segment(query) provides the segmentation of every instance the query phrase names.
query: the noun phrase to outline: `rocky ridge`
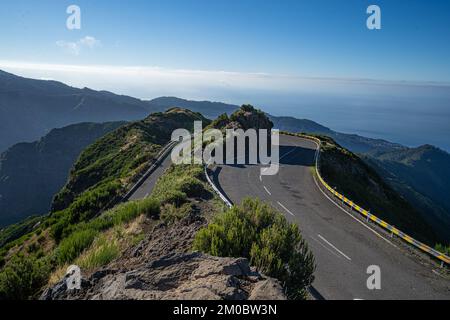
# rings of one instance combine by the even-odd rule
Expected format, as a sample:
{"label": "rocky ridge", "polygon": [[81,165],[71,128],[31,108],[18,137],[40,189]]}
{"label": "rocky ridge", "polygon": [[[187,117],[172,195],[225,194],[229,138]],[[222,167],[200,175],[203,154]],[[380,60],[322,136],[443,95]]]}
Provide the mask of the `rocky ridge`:
{"label": "rocky ridge", "polygon": [[99,300],[215,300],[221,299],[228,300],[266,300],[285,299],[282,287],[278,280],[265,276],[249,266],[249,261],[244,258],[230,258],[216,257],[197,252],[190,252],[194,235],[207,222],[204,218],[196,214],[192,214],[170,226],[161,223],[157,224],[144,240],[129,249],[122,258],[95,272],[88,276],[83,276],[81,290],[67,290],[67,276],[55,285],[45,290],[40,299],[45,300],[76,300],[80,299]]}

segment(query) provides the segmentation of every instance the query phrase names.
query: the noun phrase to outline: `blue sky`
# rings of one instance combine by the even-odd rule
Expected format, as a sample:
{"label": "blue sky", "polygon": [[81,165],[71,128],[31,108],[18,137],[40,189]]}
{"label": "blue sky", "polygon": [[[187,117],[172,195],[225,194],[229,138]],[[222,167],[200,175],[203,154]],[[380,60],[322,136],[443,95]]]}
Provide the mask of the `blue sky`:
{"label": "blue sky", "polygon": [[[388,80],[437,81],[450,82],[450,2],[439,0],[391,0],[387,1],[375,0],[253,1],[249,0],[213,1],[193,0],[167,1],[91,1],[77,0],[65,1],[57,0],[23,1],[6,1],[0,4],[1,60],[84,65],[98,65],[155,66],[172,69],[217,70],[244,72],[258,72],[315,77],[367,78]],[[82,50],[78,55],[71,54],[56,45],[57,41],[75,42],[87,36],[97,39],[102,44],[94,48]],[[382,30],[372,32],[365,27],[366,9],[369,4],[378,4],[382,10]],[[65,28],[66,9],[69,4],[78,4],[82,11],[82,30],[70,31]]]}

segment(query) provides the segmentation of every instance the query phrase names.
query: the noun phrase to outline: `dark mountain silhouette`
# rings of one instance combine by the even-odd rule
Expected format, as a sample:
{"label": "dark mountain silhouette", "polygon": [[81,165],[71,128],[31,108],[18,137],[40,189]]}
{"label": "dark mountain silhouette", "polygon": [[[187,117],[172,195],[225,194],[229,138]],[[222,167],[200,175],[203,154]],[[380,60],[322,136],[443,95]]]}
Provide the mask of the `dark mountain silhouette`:
{"label": "dark mountain silhouette", "polygon": [[373,150],[365,155],[364,159],[376,169],[385,179],[389,183],[411,203],[417,207],[422,213],[423,217],[450,243],[450,199],[448,195],[450,186],[450,154],[431,145],[424,145],[416,148],[404,148],[385,152]]}
{"label": "dark mountain silhouette", "polygon": [[104,124],[86,123],[77,124],[58,129],[54,129],[48,134],[38,141],[30,143],[20,143],[13,146],[0,156],[0,227],[13,223],[32,215],[48,213],[54,194],[62,188],[66,181],[71,167],[83,149],[100,137],[122,125],[125,122],[113,122]]}
{"label": "dark mountain silhouette", "polygon": [[71,87],[59,82],[29,79],[0,71],[0,153],[12,145],[19,142],[28,142],[36,140],[48,133],[51,129],[82,122],[99,122],[133,120],[141,119],[150,113],[151,107],[148,103],[131,97],[117,95],[104,91],[95,91],[87,88],[81,89]]}

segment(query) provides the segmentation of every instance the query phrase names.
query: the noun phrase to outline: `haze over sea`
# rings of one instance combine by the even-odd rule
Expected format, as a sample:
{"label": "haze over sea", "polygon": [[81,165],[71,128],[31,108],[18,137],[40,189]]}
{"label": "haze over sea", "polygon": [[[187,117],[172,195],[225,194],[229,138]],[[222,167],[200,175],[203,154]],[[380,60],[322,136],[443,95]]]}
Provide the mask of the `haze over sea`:
{"label": "haze over sea", "polygon": [[402,84],[388,83],[381,85],[380,83],[365,85],[357,84],[347,84],[343,90],[332,90],[328,87],[307,92],[300,89],[298,93],[285,93],[281,94],[258,92],[252,93],[248,100],[264,109],[268,113],[278,116],[289,116],[313,120],[336,131],[347,133],[352,133],[372,138],[379,138],[411,147],[415,147],[425,144],[432,144],[450,153],[450,89],[447,85],[427,84]]}
{"label": "haze over sea", "polygon": [[289,115],[293,117],[311,119],[336,131],[347,133],[353,133],[372,138],[379,138],[413,147],[425,144],[432,144],[450,153],[450,93],[447,93],[445,99],[433,96],[421,97],[402,97],[384,96],[370,97],[312,96],[298,96],[292,101],[263,103],[266,111],[274,115],[281,116]]}

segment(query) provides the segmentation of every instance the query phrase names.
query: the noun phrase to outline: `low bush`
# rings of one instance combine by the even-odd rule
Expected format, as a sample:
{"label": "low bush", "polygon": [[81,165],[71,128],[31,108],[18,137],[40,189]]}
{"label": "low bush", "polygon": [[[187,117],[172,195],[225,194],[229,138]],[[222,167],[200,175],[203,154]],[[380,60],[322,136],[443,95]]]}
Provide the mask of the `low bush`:
{"label": "low bush", "polygon": [[315,269],[314,258],[296,225],[288,223],[284,217],[267,204],[263,203],[256,199],[246,198],[240,206],[235,206],[222,214],[217,216],[212,223],[198,232],[194,241],[194,249],[218,256],[245,257],[262,273],[279,279],[284,285],[287,295],[291,299],[300,299],[305,298],[307,288],[312,282],[314,278],[313,273]]}
{"label": "low bush", "polygon": [[87,248],[91,245],[95,238],[98,232],[92,229],[87,229],[74,232],[68,237],[62,240],[57,250],[57,259],[59,264],[62,265],[66,263],[70,263],[76,258]]}
{"label": "low bush", "polygon": [[159,198],[162,204],[173,204],[178,207],[180,206],[187,201],[187,194],[178,190],[169,190],[161,196]]}
{"label": "low bush", "polygon": [[90,246],[98,234],[114,226],[119,226],[133,220],[137,217],[142,214],[149,216],[158,216],[159,214],[160,206],[159,201],[153,198],[145,198],[147,199],[136,201],[132,201],[121,204],[108,211],[101,216],[91,220],[92,221],[80,223],[70,228],[65,227],[65,230],[72,230],[72,233],[66,237],[60,242],[57,253],[58,264],[70,263],[82,253],[86,249]]}
{"label": "low bush", "polygon": [[435,250],[439,251],[439,252],[443,253],[448,256],[450,256],[450,246],[446,246],[441,244],[436,244],[435,246]]}
{"label": "low bush", "polygon": [[192,206],[190,203],[186,203],[178,207],[175,205],[170,203],[166,203],[162,208],[161,213],[161,219],[167,224],[171,224],[178,220],[179,220],[187,216],[191,211],[192,213]]}
{"label": "low bush", "polygon": [[160,202],[156,199],[152,197],[143,200],[139,202],[139,210],[141,214],[144,214],[148,217],[158,217],[160,213]]}
{"label": "low bush", "polygon": [[189,197],[199,197],[208,194],[209,192],[205,187],[203,172],[203,169],[201,165],[172,165],[162,177],[158,181],[153,191],[152,195],[162,203],[160,204],[173,204],[178,207],[185,203]]}
{"label": "low bush", "polygon": [[38,294],[41,287],[46,283],[50,273],[50,267],[48,261],[45,259],[39,259],[32,255],[27,256],[20,254],[21,255],[16,255],[11,258],[0,273],[0,299],[17,300],[22,300],[32,298]]}

